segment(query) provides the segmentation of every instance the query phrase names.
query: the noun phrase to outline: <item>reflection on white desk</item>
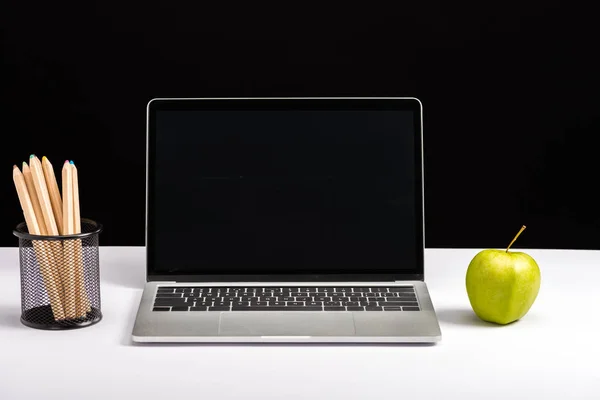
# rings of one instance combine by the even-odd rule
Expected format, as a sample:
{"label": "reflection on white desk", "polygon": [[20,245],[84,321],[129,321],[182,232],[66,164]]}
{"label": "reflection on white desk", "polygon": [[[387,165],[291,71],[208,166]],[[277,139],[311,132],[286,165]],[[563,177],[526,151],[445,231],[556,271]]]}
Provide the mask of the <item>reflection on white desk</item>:
{"label": "reflection on white desk", "polygon": [[425,275],[442,330],[442,341],[436,345],[134,345],[129,340],[145,278],[145,252],[143,248],[103,247],[101,253],[101,287],[103,320],[96,325],[79,330],[55,332],[31,329],[20,323],[20,295],[18,248],[0,248],[0,399],[103,399],[281,399],[362,399],[600,399],[600,289],[600,251],[525,250],[538,262],[543,277],[539,297],[524,319],[507,326],[496,326],[477,319],[472,312],[466,295],[464,279],[468,263],[478,249],[427,249]]}

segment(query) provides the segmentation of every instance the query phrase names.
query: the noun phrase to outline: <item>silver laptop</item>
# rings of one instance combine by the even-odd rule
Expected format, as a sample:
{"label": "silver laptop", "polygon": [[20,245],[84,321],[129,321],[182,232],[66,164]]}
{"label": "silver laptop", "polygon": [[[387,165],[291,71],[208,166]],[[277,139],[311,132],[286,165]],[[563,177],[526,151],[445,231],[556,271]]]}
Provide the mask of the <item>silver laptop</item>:
{"label": "silver laptop", "polygon": [[441,340],[441,332],[424,279],[424,243],[422,105],[416,98],[256,98],[252,99],[154,99],[147,106],[147,279],[131,337],[136,342],[435,342]]}

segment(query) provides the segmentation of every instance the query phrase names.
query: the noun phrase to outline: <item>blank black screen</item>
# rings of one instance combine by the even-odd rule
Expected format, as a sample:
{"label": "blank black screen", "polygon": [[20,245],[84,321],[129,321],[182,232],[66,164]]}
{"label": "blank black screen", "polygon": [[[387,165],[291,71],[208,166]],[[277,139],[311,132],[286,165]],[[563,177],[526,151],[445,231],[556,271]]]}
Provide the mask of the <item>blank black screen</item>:
{"label": "blank black screen", "polygon": [[160,110],[156,112],[150,175],[152,201],[148,216],[151,221],[153,272],[159,274],[306,274],[384,273],[416,269],[418,252],[417,224],[422,223],[417,211],[417,193],[420,183],[415,177],[416,166],[415,115],[412,111],[379,110]]}

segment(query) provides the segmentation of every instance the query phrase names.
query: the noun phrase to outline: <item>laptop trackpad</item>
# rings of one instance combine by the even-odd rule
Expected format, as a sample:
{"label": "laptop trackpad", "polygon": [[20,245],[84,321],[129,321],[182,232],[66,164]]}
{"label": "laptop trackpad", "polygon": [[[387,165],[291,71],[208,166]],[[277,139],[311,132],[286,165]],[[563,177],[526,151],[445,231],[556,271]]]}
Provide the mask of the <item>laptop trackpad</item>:
{"label": "laptop trackpad", "polygon": [[247,312],[229,312],[221,313],[219,328],[219,335],[224,336],[351,336],[355,334],[353,313],[321,312],[297,311],[282,312],[278,311],[249,311]]}

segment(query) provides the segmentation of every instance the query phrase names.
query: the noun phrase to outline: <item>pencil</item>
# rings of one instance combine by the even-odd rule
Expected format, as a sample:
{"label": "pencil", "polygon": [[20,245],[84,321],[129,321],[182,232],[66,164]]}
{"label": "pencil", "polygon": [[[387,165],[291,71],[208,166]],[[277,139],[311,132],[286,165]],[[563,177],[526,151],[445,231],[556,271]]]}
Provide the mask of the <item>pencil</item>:
{"label": "pencil", "polygon": [[37,193],[42,211],[43,217],[47,232],[50,235],[59,235],[58,229],[55,220],[43,171],[40,161],[33,153],[30,157],[30,167],[36,192]]}
{"label": "pencil", "polygon": [[[75,240],[75,264],[77,303],[77,316],[85,316],[85,314],[91,310],[89,299],[86,292],[85,285],[85,279],[83,259],[83,251],[81,239]],[[72,170],[73,205],[74,233],[77,234],[81,233],[80,205],[79,202],[78,172],[74,163],[71,159],[70,163]]]}
{"label": "pencil", "polygon": [[[54,259],[51,264],[54,275],[60,278],[62,290],[62,301],[65,312],[67,318],[74,316],[75,305],[74,294],[74,282],[72,281],[71,270],[66,264],[69,259],[64,257],[63,246],[60,241],[48,241],[48,246],[50,246],[54,255]],[[35,188],[40,202],[48,235],[52,235],[56,236],[60,234],[56,223],[48,189],[40,160],[33,153],[30,157],[30,167],[34,181]]]}
{"label": "pencil", "polygon": [[21,207],[23,211],[29,233],[36,235],[41,235],[41,230],[37,222],[33,205],[31,201],[25,179],[16,165],[13,165],[13,179],[17,192]]}
{"label": "pencil", "polygon": [[[32,204],[36,221],[43,221],[43,216],[40,204],[35,188],[31,171],[29,167],[26,162],[23,162],[22,167],[22,174],[24,178],[29,196]],[[44,223],[38,225],[39,229],[41,235],[47,235],[46,227]]]}
{"label": "pencil", "polygon": [[64,162],[62,172],[62,188],[63,206],[62,210],[63,218],[63,235],[70,235],[75,233],[73,201],[73,177],[72,168],[68,161]]}
{"label": "pencil", "polygon": [[[63,261],[63,282],[65,289],[65,313],[68,318],[74,318],[78,316],[77,307],[77,288],[76,279],[75,244],[74,240],[63,240],[63,252],[64,256]],[[74,234],[73,207],[72,170],[68,161],[65,161],[62,171],[62,182],[63,190],[62,194],[63,204],[62,212],[63,220],[63,235],[70,235]]]}
{"label": "pencil", "polygon": [[42,167],[46,182],[52,207],[53,213],[59,233],[64,234],[63,226],[62,203],[61,195],[59,189],[53,167],[48,158],[44,156],[42,159]]}
{"label": "pencil", "polygon": [[[52,271],[52,250],[45,245],[44,242],[40,242],[33,240],[32,242],[36,257],[40,265],[40,269],[49,299],[52,312],[56,320],[61,320],[65,317],[61,299],[61,285],[57,275]],[[13,179],[29,233],[36,235],[41,235],[41,229],[35,214],[34,208],[27,187],[24,176],[15,164],[13,167]]]}

